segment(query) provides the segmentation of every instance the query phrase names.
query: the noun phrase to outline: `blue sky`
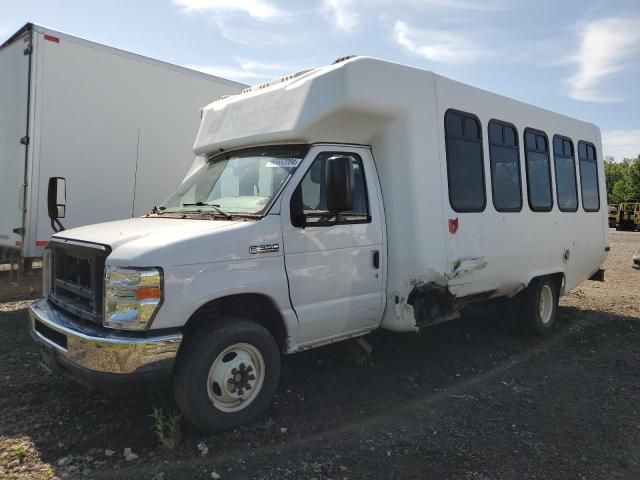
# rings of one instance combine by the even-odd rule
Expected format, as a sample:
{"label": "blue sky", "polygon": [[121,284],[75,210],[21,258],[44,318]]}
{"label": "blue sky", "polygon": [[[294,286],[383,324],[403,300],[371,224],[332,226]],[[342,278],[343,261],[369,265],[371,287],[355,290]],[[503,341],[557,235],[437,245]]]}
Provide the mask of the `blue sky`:
{"label": "blue sky", "polygon": [[452,78],[597,124],[602,128],[605,153],[619,159],[640,155],[640,2],[636,0],[484,0],[320,0],[306,1],[252,0],[20,0],[0,0],[0,37],[5,38],[28,21],[155,58],[198,69],[245,83],[252,84],[299,70],[331,63],[336,57],[350,54],[369,55],[429,69]]}

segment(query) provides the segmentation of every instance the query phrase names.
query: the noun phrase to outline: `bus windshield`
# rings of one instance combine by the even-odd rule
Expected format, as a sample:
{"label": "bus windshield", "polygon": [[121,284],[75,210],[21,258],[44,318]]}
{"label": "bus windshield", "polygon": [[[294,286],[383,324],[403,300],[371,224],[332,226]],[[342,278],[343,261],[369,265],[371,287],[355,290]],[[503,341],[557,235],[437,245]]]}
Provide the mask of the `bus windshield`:
{"label": "bus windshield", "polygon": [[227,153],[213,157],[189,178],[164,202],[158,208],[162,213],[181,212],[194,212],[221,213],[225,215],[241,214],[256,215],[263,214],[269,206],[272,200],[296,169],[304,157],[307,149],[299,147],[264,147]]}

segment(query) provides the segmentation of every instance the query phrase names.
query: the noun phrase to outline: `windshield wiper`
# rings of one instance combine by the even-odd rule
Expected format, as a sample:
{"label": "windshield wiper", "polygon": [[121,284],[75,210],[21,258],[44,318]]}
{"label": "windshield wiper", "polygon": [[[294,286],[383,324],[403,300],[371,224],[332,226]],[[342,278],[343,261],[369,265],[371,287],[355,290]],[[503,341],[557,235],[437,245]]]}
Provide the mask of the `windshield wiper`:
{"label": "windshield wiper", "polygon": [[185,207],[190,206],[206,206],[214,208],[217,212],[228,220],[232,219],[232,215],[220,208],[220,206],[216,204],[207,203],[199,201],[200,202],[192,203],[184,203],[181,205]]}
{"label": "windshield wiper", "polygon": [[161,215],[166,208],[167,207],[160,206],[162,207],[154,206],[150,212],[149,214],[154,214]]}

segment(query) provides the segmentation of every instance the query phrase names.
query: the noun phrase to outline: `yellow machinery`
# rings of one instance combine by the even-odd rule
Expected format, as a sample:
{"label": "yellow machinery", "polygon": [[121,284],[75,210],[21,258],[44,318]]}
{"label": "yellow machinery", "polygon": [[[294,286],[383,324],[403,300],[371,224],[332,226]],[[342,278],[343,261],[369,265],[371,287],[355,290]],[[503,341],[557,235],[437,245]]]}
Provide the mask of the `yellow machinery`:
{"label": "yellow machinery", "polygon": [[616,214],[616,230],[636,230],[640,229],[640,202],[638,203],[621,203],[618,207]]}
{"label": "yellow machinery", "polygon": [[617,206],[613,205],[609,205],[608,208],[608,220],[609,228],[615,228],[617,224],[617,213],[618,209]]}

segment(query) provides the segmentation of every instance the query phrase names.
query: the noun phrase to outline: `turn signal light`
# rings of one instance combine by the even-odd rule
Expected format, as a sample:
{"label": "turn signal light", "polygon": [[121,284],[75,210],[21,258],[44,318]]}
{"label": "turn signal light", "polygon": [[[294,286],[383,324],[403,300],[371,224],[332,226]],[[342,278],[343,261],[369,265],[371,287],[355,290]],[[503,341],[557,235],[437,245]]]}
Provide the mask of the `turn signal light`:
{"label": "turn signal light", "polygon": [[159,287],[141,287],[136,290],[136,300],[155,299],[161,299],[161,292]]}

